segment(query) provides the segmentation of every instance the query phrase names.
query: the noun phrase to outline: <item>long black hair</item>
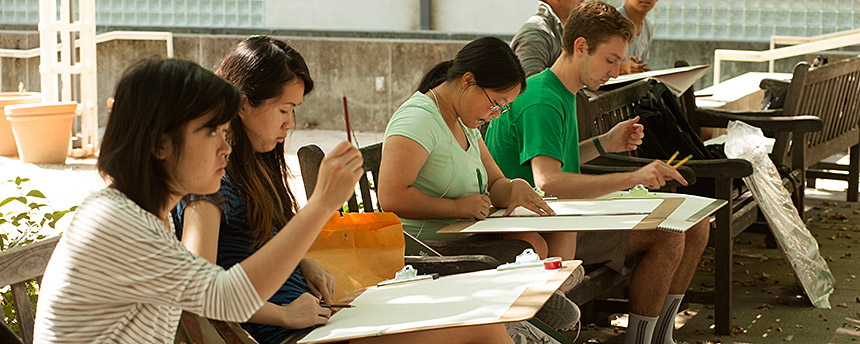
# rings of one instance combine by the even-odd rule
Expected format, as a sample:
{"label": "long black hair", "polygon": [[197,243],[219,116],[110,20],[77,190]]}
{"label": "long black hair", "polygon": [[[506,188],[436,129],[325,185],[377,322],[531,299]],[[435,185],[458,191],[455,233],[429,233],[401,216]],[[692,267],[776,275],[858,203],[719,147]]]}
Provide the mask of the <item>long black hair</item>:
{"label": "long black hair", "polygon": [[[119,81],[113,96],[114,101],[101,145],[97,166],[100,173],[108,182],[110,186],[119,190],[145,210],[157,214],[166,206],[171,192],[170,177],[175,171],[168,172],[153,154],[161,138],[166,136],[170,139],[173,147],[184,147],[184,129],[188,122],[214,111],[215,115],[204,126],[213,129],[236,118],[240,103],[239,90],[211,72],[192,62],[173,59],[140,61],[128,69]],[[172,156],[176,162],[187,151]]]}
{"label": "long black hair", "polygon": [[[230,138],[233,150],[228,160],[227,172],[231,180],[241,187],[245,202],[247,219],[254,237],[254,245],[258,246],[270,239],[273,235],[273,227],[279,228],[285,225],[298,210],[296,199],[289,188],[287,179],[289,175],[284,154],[284,142],[278,142],[272,151],[260,153],[254,151],[245,129],[241,118],[237,116],[231,123]],[[304,82],[304,95],[311,92],[314,84],[307,65],[299,52],[284,42],[265,36],[253,36],[242,41],[224,57],[216,71],[218,75],[239,88],[246,96],[250,105],[254,107],[260,106],[266,100],[278,97],[283,93],[285,85],[297,77]]]}
{"label": "long black hair", "polygon": [[420,82],[417,90],[422,93],[426,93],[431,89],[449,80],[461,77],[467,72],[474,74],[476,84],[483,88],[501,91],[510,89],[517,85],[521,85],[521,93],[526,87],[526,81],[525,74],[517,57],[508,45],[503,41],[494,37],[482,37],[469,43],[461,49],[453,60],[444,61],[437,64],[426,73]]}

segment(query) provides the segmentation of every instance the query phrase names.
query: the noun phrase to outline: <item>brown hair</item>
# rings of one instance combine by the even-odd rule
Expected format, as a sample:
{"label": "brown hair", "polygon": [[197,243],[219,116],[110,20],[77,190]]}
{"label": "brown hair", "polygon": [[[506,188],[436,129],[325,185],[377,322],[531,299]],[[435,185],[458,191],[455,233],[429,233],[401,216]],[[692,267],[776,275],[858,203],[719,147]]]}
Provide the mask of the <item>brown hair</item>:
{"label": "brown hair", "polygon": [[633,23],[618,12],[613,6],[601,1],[594,0],[585,2],[572,11],[565,23],[563,31],[562,42],[563,51],[569,54],[573,54],[575,40],[580,37],[584,37],[588,44],[590,55],[597,46],[607,41],[613,36],[619,36],[629,43],[633,38]]}
{"label": "brown hair", "polygon": [[[228,160],[227,173],[230,179],[240,187],[245,203],[246,215],[255,246],[260,246],[272,237],[274,228],[282,228],[298,210],[296,199],[288,187],[287,180],[289,175],[284,154],[284,142],[278,142],[272,151],[260,153],[254,151],[241,119],[238,115],[231,121],[229,138],[232,144],[232,152]],[[281,95],[287,83],[297,78],[303,81],[305,95],[313,90],[313,81],[305,61],[297,51],[282,41],[265,36],[253,36],[239,43],[232,51],[225,56],[215,73],[240,89],[246,96],[250,105],[256,107],[262,105],[265,100],[275,98]]]}
{"label": "brown hair", "polygon": [[[145,210],[157,215],[167,204],[171,192],[170,181],[177,171],[167,171],[162,163],[152,153],[162,137],[170,138],[173,147],[183,147],[185,127],[189,121],[213,112],[214,116],[204,126],[213,129],[236,118],[240,103],[240,94],[237,88],[226,82],[211,72],[192,62],[173,59],[157,60],[141,60],[128,69],[119,81],[113,96],[115,100],[107,123],[97,163],[98,172],[108,181],[110,186],[120,191]],[[181,152],[172,157],[176,161],[184,154],[196,154],[192,152]]]}

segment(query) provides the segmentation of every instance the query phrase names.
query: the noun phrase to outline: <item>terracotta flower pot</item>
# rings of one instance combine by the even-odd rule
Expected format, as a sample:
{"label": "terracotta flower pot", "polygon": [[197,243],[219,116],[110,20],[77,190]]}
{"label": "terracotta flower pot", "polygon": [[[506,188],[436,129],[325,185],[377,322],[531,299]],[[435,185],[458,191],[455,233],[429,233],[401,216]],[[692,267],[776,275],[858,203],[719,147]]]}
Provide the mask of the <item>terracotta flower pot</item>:
{"label": "terracotta flower pot", "polygon": [[12,130],[11,125],[3,114],[3,110],[7,105],[26,104],[38,103],[41,102],[41,93],[25,92],[21,93],[17,92],[0,92],[0,156],[17,156],[18,153]]}
{"label": "terracotta flower pot", "polygon": [[14,105],[4,107],[6,118],[11,123],[19,155],[22,161],[26,163],[64,163],[69,150],[72,126],[78,104],[74,102],[61,102],[59,103],[49,103]]}

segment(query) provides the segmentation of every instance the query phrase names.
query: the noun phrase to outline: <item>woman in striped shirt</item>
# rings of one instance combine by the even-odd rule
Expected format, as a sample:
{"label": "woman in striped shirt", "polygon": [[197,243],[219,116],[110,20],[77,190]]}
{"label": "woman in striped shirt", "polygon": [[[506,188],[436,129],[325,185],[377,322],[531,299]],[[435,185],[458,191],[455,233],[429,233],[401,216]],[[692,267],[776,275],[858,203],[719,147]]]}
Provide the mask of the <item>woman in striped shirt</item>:
{"label": "woman in striped shirt", "polygon": [[[314,87],[309,70],[301,55],[284,42],[263,36],[254,36],[239,43],[222,61],[216,73],[238,87],[243,94],[239,115],[231,124],[229,137],[233,147],[220,189],[216,195],[188,197],[187,202],[180,202],[176,212],[182,223],[182,241],[189,250],[228,269],[254,252],[279,232],[284,223],[292,223],[299,212],[287,182],[288,175],[284,155],[284,141],[293,127],[295,109]],[[260,343],[289,343],[299,340],[316,325],[326,324],[330,313],[319,305],[320,300],[331,303],[334,281],[330,274],[315,262],[305,259],[276,293],[243,327]],[[513,343],[502,324],[495,324],[389,335],[352,341],[378,343]],[[305,251],[304,247],[297,246],[291,249]]]}
{"label": "woman in striped shirt", "polygon": [[36,320],[35,343],[172,343],[181,312],[185,310],[212,318],[244,322],[262,307],[292,273],[331,213],[351,195],[355,184],[362,173],[362,159],[358,150],[345,143],[337,146],[322,163],[318,185],[322,189],[258,251],[226,270],[188,252],[175,237],[170,212],[186,194],[206,194],[218,191],[231,148],[226,141],[228,123],[235,117],[241,103],[238,89],[194,63],[172,59],[142,61],[127,71],[118,84],[114,96],[115,101],[106,129],[97,166],[109,186],[90,195],[79,207],[71,224],[54,251],[43,278]]}

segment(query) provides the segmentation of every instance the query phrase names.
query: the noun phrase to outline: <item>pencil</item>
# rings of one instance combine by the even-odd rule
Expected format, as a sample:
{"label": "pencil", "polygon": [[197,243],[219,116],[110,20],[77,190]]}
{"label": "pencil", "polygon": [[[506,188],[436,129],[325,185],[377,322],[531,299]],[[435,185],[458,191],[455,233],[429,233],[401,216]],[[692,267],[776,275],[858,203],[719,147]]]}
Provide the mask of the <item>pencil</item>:
{"label": "pencil", "polygon": [[673,168],[677,168],[676,169],[686,162],[691,158],[692,158],[692,154],[690,154],[673,166]]}
{"label": "pencil", "polygon": [[673,155],[668,159],[666,163],[669,164],[671,164],[677,156],[679,153],[679,151],[675,151]]}
{"label": "pencil", "polygon": [[320,307],[327,308],[354,308],[355,306],[348,304],[320,304]]}
{"label": "pencil", "polygon": [[343,100],[344,114],[344,118],[346,126],[347,140],[348,142],[352,143],[351,132],[351,128],[349,120],[348,112],[347,99],[345,93],[345,91],[343,91]]}
{"label": "pencil", "polygon": [[479,168],[476,168],[477,179],[479,188],[479,193],[482,194],[484,193],[483,183],[482,178],[482,174]]}

